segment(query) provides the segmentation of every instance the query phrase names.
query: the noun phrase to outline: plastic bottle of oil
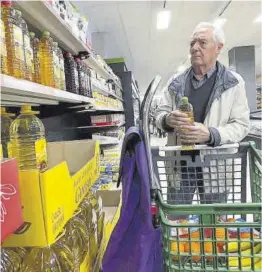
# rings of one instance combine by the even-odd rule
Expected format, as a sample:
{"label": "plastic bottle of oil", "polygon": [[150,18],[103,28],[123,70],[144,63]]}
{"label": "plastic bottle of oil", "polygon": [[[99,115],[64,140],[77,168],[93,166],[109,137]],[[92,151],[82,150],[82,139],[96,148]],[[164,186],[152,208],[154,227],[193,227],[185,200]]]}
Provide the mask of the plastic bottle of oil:
{"label": "plastic bottle of oil", "polygon": [[[50,246],[42,248],[38,247],[33,247],[25,258],[22,264],[22,269],[18,271],[34,272],[36,271],[39,272],[48,272],[46,271],[63,272],[67,271],[74,272],[79,272],[76,266],[71,250],[64,244],[57,242]],[[8,271],[13,271],[12,269]]]}
{"label": "plastic bottle of oil", "polygon": [[58,44],[57,42],[53,42],[53,55],[54,71],[55,87],[56,88],[60,89],[60,81],[61,83],[60,76],[61,76],[60,73],[60,67],[59,63],[60,64],[58,52]]}
{"label": "plastic bottle of oil", "polygon": [[5,28],[4,23],[2,19],[0,19],[1,24],[0,35],[1,49],[0,47],[1,63],[1,73],[4,74],[8,74],[7,61],[7,54],[6,43],[5,32]]}
{"label": "plastic bottle of oil", "polygon": [[24,71],[23,69],[25,76],[23,77],[27,80],[32,81],[33,79],[33,51],[31,46],[29,33],[27,24],[24,19],[21,19],[21,23],[20,24],[22,29],[23,35],[23,40],[24,58],[23,65]]}
{"label": "plastic bottle of oil", "polygon": [[44,126],[40,119],[34,115],[40,113],[31,110],[31,106],[27,105],[22,105],[20,114],[12,123],[10,129],[10,142],[8,146],[8,151],[9,157],[16,157],[18,161],[18,165],[20,170],[28,170],[37,169],[42,171],[46,169],[47,165],[47,157],[46,146],[45,131]]}
{"label": "plastic bottle of oil", "polygon": [[24,59],[23,44],[23,37],[22,30],[20,26],[20,21],[22,14],[19,10],[13,9],[10,1],[1,1],[1,17],[4,23],[5,28],[6,46],[7,50],[7,54],[8,74],[15,77],[19,78],[23,78],[24,73],[23,72],[23,63]]}
{"label": "plastic bottle of oil", "polygon": [[58,46],[58,54],[59,60],[60,76],[60,89],[62,90],[66,90],[65,77],[64,61],[64,59],[62,51]]}
{"label": "plastic bottle of oil", "polygon": [[[193,106],[189,103],[188,98],[189,97],[182,97],[181,100],[181,102],[179,106],[179,110],[184,113],[188,115],[188,117],[190,120],[190,124],[193,125],[194,125],[194,115]],[[194,149],[194,144],[183,144],[183,149],[190,150],[190,149]]]}
{"label": "plastic bottle of oil", "polygon": [[37,83],[40,83],[40,69],[39,52],[39,39],[35,37],[35,33],[34,32],[30,32],[30,36],[31,46],[33,50],[33,81]]}
{"label": "plastic bottle of oil", "polygon": [[54,67],[53,46],[53,40],[50,35],[50,32],[46,31],[43,31],[41,41],[40,39],[39,48],[40,68],[40,80],[41,84],[55,88],[56,84],[55,83],[55,71]]}
{"label": "plastic bottle of oil", "polygon": [[13,120],[10,118],[15,116],[15,114],[9,113],[6,112],[6,108],[5,107],[1,107],[1,141],[3,153],[3,157],[6,158],[8,158],[8,144],[10,140],[10,127]]}

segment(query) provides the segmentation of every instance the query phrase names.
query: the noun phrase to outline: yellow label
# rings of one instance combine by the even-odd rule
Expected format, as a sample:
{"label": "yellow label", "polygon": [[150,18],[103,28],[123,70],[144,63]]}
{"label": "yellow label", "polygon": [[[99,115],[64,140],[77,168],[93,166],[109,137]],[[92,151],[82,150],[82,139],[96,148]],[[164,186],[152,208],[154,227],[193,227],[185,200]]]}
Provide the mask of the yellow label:
{"label": "yellow label", "polygon": [[42,139],[36,141],[35,144],[35,148],[36,158],[37,168],[41,169],[45,169],[47,166],[47,154],[46,145],[46,141],[43,137]]}
{"label": "yellow label", "polygon": [[24,60],[23,47],[22,48],[23,42],[23,37],[21,28],[15,25],[13,25],[14,37],[15,53],[15,57],[18,59],[23,61]]}
{"label": "yellow label", "polygon": [[2,160],[3,156],[2,144],[0,144],[0,157]]}

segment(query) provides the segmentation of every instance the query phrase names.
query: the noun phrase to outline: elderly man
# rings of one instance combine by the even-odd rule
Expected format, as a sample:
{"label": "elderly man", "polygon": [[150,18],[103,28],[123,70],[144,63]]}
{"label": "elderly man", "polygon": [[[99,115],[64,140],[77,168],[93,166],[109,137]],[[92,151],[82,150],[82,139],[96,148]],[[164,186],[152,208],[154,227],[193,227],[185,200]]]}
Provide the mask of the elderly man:
{"label": "elderly man", "polygon": [[[169,132],[168,139],[168,145],[193,144],[206,144],[214,147],[229,143],[235,143],[240,141],[247,135],[249,128],[249,111],[245,88],[245,83],[240,75],[228,69],[217,60],[225,41],[224,34],[222,29],[210,23],[201,22],[194,30],[190,44],[191,63],[191,67],[181,74],[173,78],[163,95],[161,104],[156,113],[156,123],[158,127],[165,131]],[[197,187],[200,197],[200,202],[205,203],[224,202],[228,193],[227,189],[222,193],[211,194],[206,192],[203,180],[202,168],[198,167],[194,169],[187,168],[186,162],[182,161],[180,166],[187,169],[188,172],[194,172],[195,180],[192,180],[191,175],[182,171],[181,183],[179,188],[171,188],[168,195],[173,195],[169,201],[182,204],[192,203],[193,196]],[[187,96],[194,109],[194,114],[195,124],[190,126],[188,116],[178,110],[180,101],[183,96]],[[190,153],[183,153],[193,157],[199,154],[195,151],[187,151]]]}

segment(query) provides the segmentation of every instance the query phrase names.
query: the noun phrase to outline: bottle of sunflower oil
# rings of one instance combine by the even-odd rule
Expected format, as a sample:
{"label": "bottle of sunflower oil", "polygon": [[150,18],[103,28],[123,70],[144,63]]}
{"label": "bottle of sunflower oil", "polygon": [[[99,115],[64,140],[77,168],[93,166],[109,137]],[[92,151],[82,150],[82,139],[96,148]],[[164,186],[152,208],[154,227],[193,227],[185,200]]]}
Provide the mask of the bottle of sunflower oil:
{"label": "bottle of sunflower oil", "polygon": [[[181,99],[181,103],[179,107],[179,110],[187,115],[190,120],[190,124],[193,125],[194,125],[194,115],[193,106],[189,103],[188,98],[189,97],[182,97]],[[195,145],[193,144],[183,144],[183,149],[186,150],[190,150],[194,149]]]}
{"label": "bottle of sunflower oil", "polygon": [[55,88],[60,89],[60,64],[59,66],[60,62],[59,59],[58,44],[57,42],[53,42],[53,54],[54,70],[55,86]]}
{"label": "bottle of sunflower oil", "polygon": [[8,74],[7,61],[7,53],[6,46],[5,29],[4,23],[2,19],[2,17],[0,20],[1,24],[0,35],[1,49],[0,47],[1,63],[1,73],[4,74]]}
{"label": "bottle of sunflower oil", "polygon": [[20,256],[13,250],[9,248],[2,248],[1,251],[1,266],[0,264],[1,270],[3,272],[8,272],[12,271],[13,272],[17,272],[21,271],[21,267],[22,261]]}
{"label": "bottle of sunflower oil", "polygon": [[[78,272],[78,270],[71,250],[67,245],[63,244],[58,241],[50,246],[41,248],[42,247],[33,247],[25,258],[22,264],[22,269],[18,271],[35,272],[35,271],[39,272],[48,272],[46,271],[63,272],[67,271],[70,272]],[[8,271],[13,271],[12,269]]]}
{"label": "bottle of sunflower oil", "polygon": [[29,33],[28,29],[27,24],[24,19],[21,19],[21,26],[23,34],[23,42],[24,48],[23,46],[24,52],[24,60],[23,65],[25,77],[23,77],[27,80],[31,81],[33,80],[32,76],[33,72],[33,51],[31,46]]}
{"label": "bottle of sunflower oil", "polygon": [[6,158],[8,158],[8,144],[10,140],[10,127],[13,120],[10,118],[15,116],[15,114],[9,113],[6,112],[6,108],[5,107],[1,107],[1,141],[3,153],[3,157]]}
{"label": "bottle of sunflower oil", "polygon": [[55,83],[55,71],[54,67],[53,46],[53,40],[50,35],[50,32],[46,31],[43,31],[41,41],[40,39],[39,48],[40,69],[40,80],[41,84],[55,88],[56,84]]}
{"label": "bottle of sunflower oil", "polygon": [[60,88],[58,89],[65,90],[66,90],[65,80],[65,76],[64,61],[63,53],[61,49],[59,47],[58,50],[59,63],[60,73]]}
{"label": "bottle of sunflower oil", "polygon": [[5,29],[5,33],[7,53],[7,60],[8,74],[15,77],[19,78],[23,78],[24,73],[23,72],[23,63],[24,59],[23,46],[23,37],[22,30],[20,26],[20,20],[22,15],[21,11],[17,10],[12,7],[11,1],[1,1],[1,16],[4,23]]}
{"label": "bottle of sunflower oil", "polygon": [[43,172],[47,167],[47,153],[46,148],[45,129],[43,124],[40,119],[34,115],[40,113],[31,110],[31,106],[27,105],[22,105],[20,115],[13,121],[10,127],[10,142],[8,145],[8,151],[9,157],[16,157],[18,162],[19,170],[28,170],[37,169]]}
{"label": "bottle of sunflower oil", "polygon": [[33,50],[33,81],[37,83],[40,83],[40,69],[39,52],[39,39],[35,37],[35,33],[33,32],[28,33],[30,34],[31,46]]}

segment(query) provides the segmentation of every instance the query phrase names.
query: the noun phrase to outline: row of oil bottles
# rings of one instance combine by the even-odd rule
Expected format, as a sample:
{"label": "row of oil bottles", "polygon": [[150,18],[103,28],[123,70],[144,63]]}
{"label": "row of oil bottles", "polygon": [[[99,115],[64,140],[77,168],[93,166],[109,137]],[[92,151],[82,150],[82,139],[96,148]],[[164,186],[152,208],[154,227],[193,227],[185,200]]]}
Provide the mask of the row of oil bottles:
{"label": "row of oil bottles", "polygon": [[74,58],[71,53],[65,53],[65,58],[57,42],[54,42],[48,31],[43,31],[41,39],[36,38],[34,33],[28,31],[28,27],[26,22],[22,17],[21,11],[13,8],[11,1],[1,1],[1,73],[10,75],[20,79],[24,79],[48,86],[86,96],[92,97],[91,80],[91,75],[90,68],[78,58]]}
{"label": "row of oil bottles", "polygon": [[1,248],[1,271],[4,272],[44,272],[48,271],[63,272],[79,272],[81,264],[88,259],[88,267],[83,271],[91,272],[96,271],[95,267],[97,267],[97,257],[99,254],[103,238],[104,220],[104,214],[102,210],[102,201],[101,197],[97,197],[96,193],[92,192],[81,202],[79,210],[75,214],[68,222],[65,226],[64,231],[55,243],[50,246],[42,248],[38,247],[26,248],[16,247],[18,248]]}
{"label": "row of oil bottles", "polygon": [[23,105],[21,108],[20,115],[12,121],[12,117],[16,115],[7,112],[5,107],[1,107],[1,142],[3,153],[4,158],[16,158],[18,163],[19,170],[28,170],[37,169],[42,171],[46,170],[47,166],[47,153],[46,148],[45,129],[42,121],[34,114],[38,114],[38,112],[32,110],[30,105]]}

